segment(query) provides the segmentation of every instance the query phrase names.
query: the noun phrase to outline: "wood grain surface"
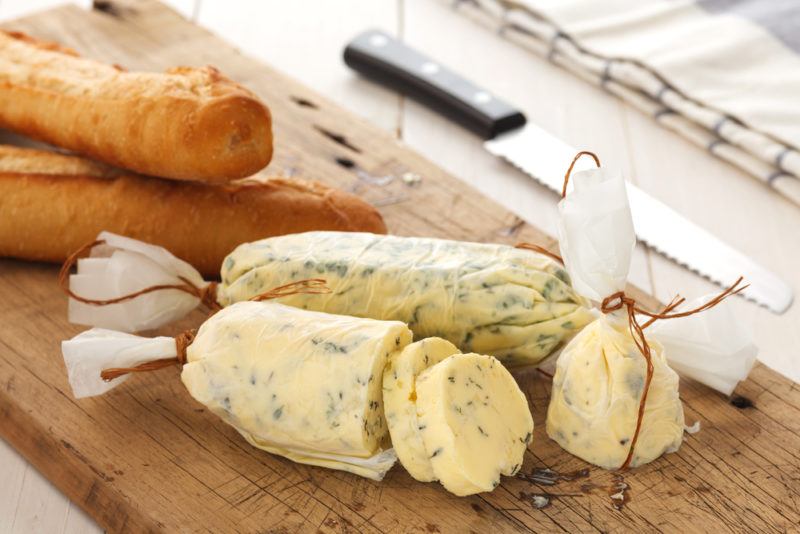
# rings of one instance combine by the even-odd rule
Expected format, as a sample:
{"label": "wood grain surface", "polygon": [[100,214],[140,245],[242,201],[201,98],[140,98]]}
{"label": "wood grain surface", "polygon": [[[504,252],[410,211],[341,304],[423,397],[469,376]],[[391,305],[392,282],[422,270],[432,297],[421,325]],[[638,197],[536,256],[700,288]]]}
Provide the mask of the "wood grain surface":
{"label": "wood grain surface", "polygon": [[[550,484],[509,477],[494,492],[466,498],[453,497],[437,484],[416,483],[397,465],[380,484],[344,473],[299,465],[252,448],[233,430],[192,400],[178,379],[177,368],[136,377],[105,396],[77,401],[71,398],[58,343],[82,330],[66,322],[66,300],[57,290],[53,266],[1,260],[0,273],[0,434],[103,527],[112,531],[183,531],[464,532],[656,530],[781,532],[795,530],[800,522],[800,390],[797,385],[759,364],[748,381],[737,388],[739,408],[720,395],[688,380],[681,383],[687,422],[702,421],[702,432],[688,436],[680,450],[622,476],[591,467],[585,476]],[[310,89],[242,55],[232,47],[159,4],[150,1],[116,5],[110,13],[88,12],[67,6],[15,22],[13,27],[72,46],[85,54],[136,69],[160,70],[177,64],[209,63],[258,92],[269,104],[275,116],[276,157],[270,171],[311,178],[354,191],[380,206],[393,233],[500,242],[530,241],[553,244],[551,240],[407,148],[389,134],[344,111]],[[576,473],[588,465],[566,453],[546,437],[543,423],[550,384],[531,371],[517,377],[531,400],[536,429],[522,472],[550,468],[560,473]],[[203,321],[199,312],[162,333],[173,334]],[[424,177],[414,188],[401,179],[406,172]],[[618,508],[609,496],[623,490],[628,503]],[[640,295],[651,306],[657,302]]]}

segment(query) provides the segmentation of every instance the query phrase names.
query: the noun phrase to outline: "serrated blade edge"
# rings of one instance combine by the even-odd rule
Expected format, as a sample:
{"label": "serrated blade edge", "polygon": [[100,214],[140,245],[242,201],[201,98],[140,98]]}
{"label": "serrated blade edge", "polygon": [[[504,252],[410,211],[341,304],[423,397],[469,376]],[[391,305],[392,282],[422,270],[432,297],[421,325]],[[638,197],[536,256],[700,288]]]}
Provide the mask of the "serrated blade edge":
{"label": "serrated blade edge", "polygon": [[[778,314],[785,312],[793,302],[793,289],[776,275],[653,197],[627,182],[633,222],[638,239],[665,256],[725,288],[742,275],[750,286],[740,294]],[[578,151],[535,125],[529,124],[523,128],[484,143],[484,147],[491,153],[506,160],[547,187],[561,193],[564,172]],[[587,158],[576,163],[576,170],[589,167],[594,164]]]}

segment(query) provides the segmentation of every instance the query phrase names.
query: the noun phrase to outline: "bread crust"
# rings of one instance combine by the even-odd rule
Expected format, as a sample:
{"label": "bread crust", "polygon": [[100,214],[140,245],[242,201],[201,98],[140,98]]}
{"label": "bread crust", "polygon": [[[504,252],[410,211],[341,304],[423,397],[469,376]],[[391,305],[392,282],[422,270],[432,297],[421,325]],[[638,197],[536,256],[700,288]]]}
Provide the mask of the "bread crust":
{"label": "bread crust", "polygon": [[386,227],[378,211],[360,198],[315,182],[274,178],[263,181],[245,180],[223,186],[158,179],[129,174],[85,159],[35,150],[0,146],[0,256],[61,263],[68,255],[106,230],[163,246],[195,267],[207,277],[217,278],[223,258],[239,244],[272,236],[314,230],[360,231],[385,233]]}
{"label": "bread crust", "polygon": [[162,73],[128,72],[119,67],[79,57],[74,51],[15,32],[0,31],[0,126],[138,173],[175,179],[222,183],[254,174],[268,164],[272,155],[271,115],[267,107],[251,92],[210,67],[199,68],[177,67]]}

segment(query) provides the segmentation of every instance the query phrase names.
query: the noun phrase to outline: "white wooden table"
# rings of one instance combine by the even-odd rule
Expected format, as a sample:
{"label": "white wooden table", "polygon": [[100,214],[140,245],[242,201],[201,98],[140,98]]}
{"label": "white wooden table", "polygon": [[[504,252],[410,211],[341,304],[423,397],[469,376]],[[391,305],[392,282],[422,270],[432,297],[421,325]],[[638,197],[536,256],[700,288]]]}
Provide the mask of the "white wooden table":
{"label": "white wooden table", "polygon": [[[180,12],[239,46],[242,50],[278,68],[395,134],[404,142],[508,208],[550,233],[555,233],[556,196],[483,151],[477,138],[417,104],[356,77],[341,61],[341,50],[347,41],[362,30],[375,26],[393,33],[521,107],[529,119],[576,146],[589,148],[600,154],[604,164],[619,167],[630,180],[781,275],[796,288],[800,288],[800,210],[746,174],[718,160],[610,96],[452,12],[447,2],[432,0],[265,1],[225,0],[168,0]],[[98,527],[4,442],[0,442],[0,532],[95,532]],[[760,361],[800,382],[800,304],[779,317],[738,298],[734,305],[743,320],[751,326],[761,350]],[[640,247],[635,256],[631,280],[663,300],[669,300],[676,291],[690,298],[714,290],[712,285],[663,257]],[[62,3],[58,0],[0,0],[0,20],[8,20]]]}

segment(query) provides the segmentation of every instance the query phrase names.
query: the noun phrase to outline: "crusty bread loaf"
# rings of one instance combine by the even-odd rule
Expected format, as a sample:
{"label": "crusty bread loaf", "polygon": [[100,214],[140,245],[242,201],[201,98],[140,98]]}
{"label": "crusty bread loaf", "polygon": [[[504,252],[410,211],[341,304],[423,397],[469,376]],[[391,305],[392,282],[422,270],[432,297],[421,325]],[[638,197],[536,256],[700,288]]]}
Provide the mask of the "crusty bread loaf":
{"label": "crusty bread loaf", "polygon": [[13,146],[0,144],[0,172],[4,173],[31,174],[69,175],[103,177],[109,178],[127,173],[124,170],[92,160],[51,151],[17,147]]}
{"label": "crusty bread loaf", "polygon": [[126,72],[122,68],[79,57],[71,50],[17,33],[0,31],[0,126],[138,173],[176,179],[221,183],[251,175],[268,165],[272,154],[271,116],[266,106],[251,92],[225,77],[212,67],[198,68],[178,67],[163,73]]}
{"label": "crusty bread loaf", "polygon": [[55,262],[61,262],[72,252],[95,238],[100,231],[106,230],[163,246],[208,276],[218,277],[222,259],[239,244],[270,236],[314,230],[362,231],[384,233],[386,229],[380,214],[370,205],[355,196],[317,183],[276,178],[263,181],[249,179],[221,186],[158,179],[133,175],[81,158],[34,150],[0,146],[0,256]]}

